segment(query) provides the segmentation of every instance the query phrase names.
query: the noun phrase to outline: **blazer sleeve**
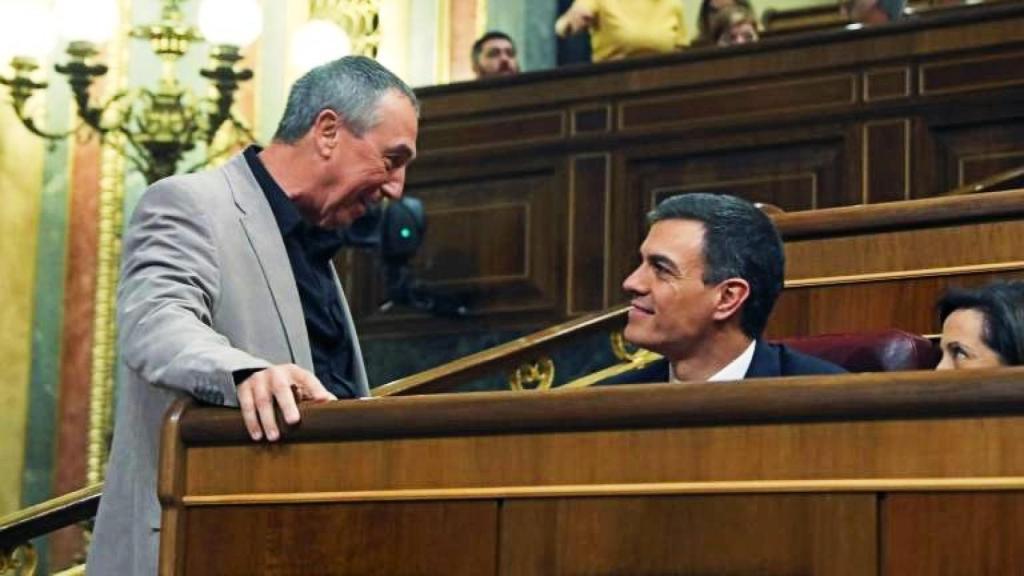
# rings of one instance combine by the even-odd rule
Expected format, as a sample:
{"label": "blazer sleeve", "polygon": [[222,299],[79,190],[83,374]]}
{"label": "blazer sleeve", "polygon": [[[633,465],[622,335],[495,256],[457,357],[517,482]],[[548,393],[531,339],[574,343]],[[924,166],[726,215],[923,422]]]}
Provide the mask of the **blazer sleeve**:
{"label": "blazer sleeve", "polygon": [[201,207],[196,193],[173,177],[154,184],[142,196],[124,236],[124,256],[118,293],[118,320],[120,353],[125,366],[150,384],[188,393],[208,403],[238,405],[233,371],[269,367],[270,363],[231,346],[228,338],[213,329],[213,312],[218,301],[220,285],[217,249],[207,213]]}

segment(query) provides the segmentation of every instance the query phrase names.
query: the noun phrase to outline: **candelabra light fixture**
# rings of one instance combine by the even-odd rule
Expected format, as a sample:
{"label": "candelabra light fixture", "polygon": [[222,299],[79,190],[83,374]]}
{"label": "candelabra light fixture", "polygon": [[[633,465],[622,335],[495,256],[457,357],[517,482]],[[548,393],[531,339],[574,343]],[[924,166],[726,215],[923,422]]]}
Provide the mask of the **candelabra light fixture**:
{"label": "candelabra light fixture", "polygon": [[[18,119],[30,132],[49,140],[60,140],[76,133],[84,137],[95,135],[116,146],[130,164],[150,183],[179,171],[197,169],[218,154],[212,149],[215,137],[224,126],[232,126],[248,140],[253,140],[247,124],[232,110],[239,84],[252,78],[252,70],[240,68],[241,49],[257,37],[261,27],[261,10],[256,0],[202,0],[199,7],[199,28],[187,24],[181,6],[188,0],[162,0],[159,22],[132,27],[130,37],[148,41],[161,63],[160,78],[155,88],[130,88],[117,91],[103,101],[90,94],[96,80],[106,74],[109,68],[97,59],[100,45],[112,36],[117,27],[117,0],[57,0],[53,15],[44,15],[37,26],[30,25],[31,15],[7,14],[5,20],[16,28],[0,32],[0,43],[7,41],[11,74],[0,74],[0,82],[9,88],[11,105]],[[63,132],[42,127],[29,103],[48,86],[39,69],[52,44],[45,40],[53,31],[38,29],[55,21],[63,24],[61,34],[69,41],[66,48],[67,61],[55,66],[57,72],[67,77],[77,111],[77,123]],[[210,95],[197,95],[179,82],[177,64],[194,44],[210,42],[209,64],[198,72],[211,83]],[[180,166],[185,155],[202,142],[208,147],[205,158],[190,166]],[[17,34],[27,35],[19,43]]]}

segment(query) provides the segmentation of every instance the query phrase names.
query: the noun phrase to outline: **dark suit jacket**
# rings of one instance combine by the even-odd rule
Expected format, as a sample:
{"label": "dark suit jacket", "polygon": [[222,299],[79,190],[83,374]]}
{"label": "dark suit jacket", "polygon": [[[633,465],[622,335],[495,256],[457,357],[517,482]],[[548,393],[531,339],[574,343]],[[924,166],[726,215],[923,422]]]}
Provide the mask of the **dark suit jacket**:
{"label": "dark suit jacket", "polygon": [[[756,342],[753,358],[744,378],[758,378],[788,376],[847,373],[843,368],[827,361],[798,352],[784,345],[767,343],[760,340]],[[669,362],[665,359],[661,359],[640,369],[629,372],[599,383],[603,384],[653,383],[669,381]]]}

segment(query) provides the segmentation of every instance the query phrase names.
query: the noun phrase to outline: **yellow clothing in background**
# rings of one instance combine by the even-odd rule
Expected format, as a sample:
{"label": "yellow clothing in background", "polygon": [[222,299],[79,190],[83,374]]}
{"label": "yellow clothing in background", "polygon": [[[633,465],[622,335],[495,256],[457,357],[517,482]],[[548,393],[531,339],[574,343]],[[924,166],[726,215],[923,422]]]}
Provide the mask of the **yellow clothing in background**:
{"label": "yellow clothing in background", "polygon": [[577,0],[578,4],[590,10],[595,16],[596,21],[590,30],[593,62],[597,62],[637,56],[669,53],[680,49],[686,45],[682,0]]}

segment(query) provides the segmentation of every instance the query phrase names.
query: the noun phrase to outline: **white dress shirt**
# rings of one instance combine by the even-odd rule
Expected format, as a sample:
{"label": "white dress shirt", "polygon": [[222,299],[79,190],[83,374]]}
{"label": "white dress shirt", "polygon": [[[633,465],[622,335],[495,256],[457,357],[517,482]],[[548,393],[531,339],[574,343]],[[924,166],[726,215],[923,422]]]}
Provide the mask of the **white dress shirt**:
{"label": "white dress shirt", "polygon": [[[753,339],[745,350],[728,364],[706,380],[710,382],[719,381],[729,381],[742,380],[745,376],[752,362],[757,341]],[[670,382],[676,383],[682,381],[675,377],[674,366],[670,363],[669,368]]]}

